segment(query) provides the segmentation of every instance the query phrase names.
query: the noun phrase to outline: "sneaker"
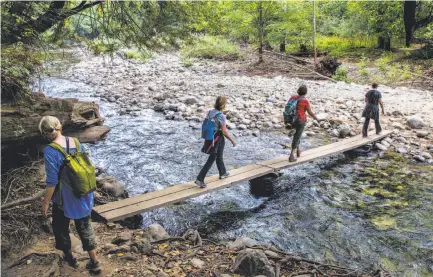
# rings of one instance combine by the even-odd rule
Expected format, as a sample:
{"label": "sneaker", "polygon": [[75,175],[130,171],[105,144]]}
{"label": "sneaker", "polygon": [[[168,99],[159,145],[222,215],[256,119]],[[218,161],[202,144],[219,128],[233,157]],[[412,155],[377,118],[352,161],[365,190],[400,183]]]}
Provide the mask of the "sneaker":
{"label": "sneaker", "polygon": [[72,256],[65,256],[64,259],[67,263],[67,264],[73,268],[77,269],[79,266],[78,262],[76,258]]}
{"label": "sneaker", "polygon": [[222,175],[218,178],[220,179],[224,179],[227,178],[230,174],[231,173],[226,173]]}
{"label": "sneaker", "polygon": [[102,270],[101,265],[99,261],[95,261],[91,260],[86,264],[86,269],[90,271],[92,273],[100,273]]}
{"label": "sneaker", "polygon": [[200,187],[202,188],[206,188],[206,184],[204,182],[197,180],[196,179],[195,184],[196,184]]}

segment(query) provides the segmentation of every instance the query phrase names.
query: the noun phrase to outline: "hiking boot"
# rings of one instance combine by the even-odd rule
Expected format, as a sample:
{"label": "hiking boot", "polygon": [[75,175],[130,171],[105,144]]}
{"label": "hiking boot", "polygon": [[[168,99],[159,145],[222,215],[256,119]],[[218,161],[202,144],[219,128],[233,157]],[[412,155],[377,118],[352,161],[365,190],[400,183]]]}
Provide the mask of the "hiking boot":
{"label": "hiking boot", "polygon": [[71,255],[66,255],[65,254],[64,259],[67,263],[70,266],[75,269],[77,269],[79,266],[77,259]]}
{"label": "hiking boot", "polygon": [[202,188],[206,188],[206,184],[204,182],[197,180],[196,179],[195,184],[196,184],[200,187]]}
{"label": "hiking boot", "polygon": [[294,155],[290,155],[289,160],[289,162],[296,162],[297,160]]}
{"label": "hiking boot", "polygon": [[223,179],[227,178],[230,174],[231,173],[226,173],[224,174],[220,176],[219,175],[219,179]]}
{"label": "hiking boot", "polygon": [[86,269],[90,271],[91,273],[95,273],[97,274],[101,272],[102,270],[101,265],[99,261],[94,261],[91,259],[86,265]]}

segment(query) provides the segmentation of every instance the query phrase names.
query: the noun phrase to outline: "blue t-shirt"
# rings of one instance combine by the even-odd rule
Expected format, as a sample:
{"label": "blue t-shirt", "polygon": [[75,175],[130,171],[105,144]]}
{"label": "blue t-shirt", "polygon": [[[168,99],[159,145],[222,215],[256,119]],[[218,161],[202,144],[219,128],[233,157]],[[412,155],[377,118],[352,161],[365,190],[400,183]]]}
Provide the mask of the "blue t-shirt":
{"label": "blue t-shirt", "polygon": [[[61,195],[56,191],[53,196],[52,201],[57,204],[60,204],[60,197],[62,197],[63,203],[62,207],[65,216],[71,219],[79,219],[88,216],[91,212],[93,208],[94,198],[94,193],[92,192],[80,198],[76,197],[68,186],[62,184]],[[56,187],[58,181],[59,175],[59,171],[64,159],[64,155],[57,150],[47,145],[44,150],[44,154],[46,174],[46,183],[47,187]],[[70,153],[76,150],[75,148],[70,148]],[[81,151],[85,151],[82,145],[81,147]]]}

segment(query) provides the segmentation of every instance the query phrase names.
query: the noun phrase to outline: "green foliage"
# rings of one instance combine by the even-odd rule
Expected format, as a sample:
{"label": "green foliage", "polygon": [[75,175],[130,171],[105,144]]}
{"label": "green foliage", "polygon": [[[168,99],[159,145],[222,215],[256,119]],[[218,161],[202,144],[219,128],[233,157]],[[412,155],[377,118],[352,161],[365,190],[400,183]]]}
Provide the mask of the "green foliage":
{"label": "green foliage", "polygon": [[181,55],[184,57],[189,58],[193,57],[198,58],[210,59],[227,60],[232,60],[240,58],[239,48],[235,44],[221,36],[210,36],[206,35],[204,36],[199,36],[194,40],[190,43],[183,45],[181,49]]}
{"label": "green foliage", "polygon": [[10,102],[8,101],[17,102],[22,100],[30,94],[29,85],[32,75],[40,69],[42,64],[42,56],[39,51],[35,51],[29,47],[22,44],[17,44],[17,45],[6,47],[2,47],[1,52],[1,97],[2,101]]}
{"label": "green foliage", "polygon": [[362,57],[358,64],[356,65],[358,65],[361,76],[365,79],[368,79],[368,75],[369,75],[367,70],[366,69],[367,65],[369,61],[369,59],[364,56],[362,56]]}
{"label": "green foliage", "polygon": [[341,66],[339,67],[338,67],[335,73],[332,77],[334,80],[338,81],[349,82],[348,73],[347,69]]}
{"label": "green foliage", "polygon": [[141,51],[137,49],[127,49],[126,51],[125,49],[126,58],[129,59],[134,59],[139,60],[143,62],[147,62],[151,57],[151,53],[148,51],[141,50]]}

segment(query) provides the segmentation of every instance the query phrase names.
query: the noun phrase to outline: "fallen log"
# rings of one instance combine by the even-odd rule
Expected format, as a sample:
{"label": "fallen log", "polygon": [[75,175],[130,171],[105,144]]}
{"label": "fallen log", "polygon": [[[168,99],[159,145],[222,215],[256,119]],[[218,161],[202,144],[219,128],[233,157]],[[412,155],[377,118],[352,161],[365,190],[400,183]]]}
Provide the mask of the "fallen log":
{"label": "fallen log", "polygon": [[45,194],[45,190],[42,190],[29,197],[21,199],[5,204],[1,206],[1,210],[3,211],[9,208],[11,208],[17,206],[26,204],[31,202],[40,198]]}

